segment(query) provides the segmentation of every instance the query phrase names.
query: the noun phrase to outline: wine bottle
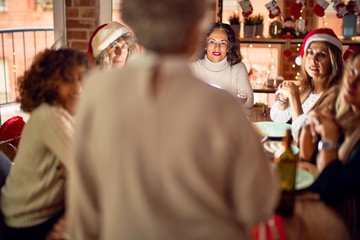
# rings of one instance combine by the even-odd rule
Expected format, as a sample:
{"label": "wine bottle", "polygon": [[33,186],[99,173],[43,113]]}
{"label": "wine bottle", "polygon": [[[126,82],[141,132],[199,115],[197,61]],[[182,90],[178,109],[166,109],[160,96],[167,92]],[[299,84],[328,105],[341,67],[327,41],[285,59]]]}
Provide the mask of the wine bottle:
{"label": "wine bottle", "polygon": [[276,212],[281,215],[288,216],[292,215],[294,211],[295,197],[296,170],[297,166],[298,157],[291,148],[292,137],[290,128],[288,129],[285,135],[282,140],[282,147],[280,151],[275,154],[275,161],[279,175],[280,179],[280,183],[281,195],[279,203]]}

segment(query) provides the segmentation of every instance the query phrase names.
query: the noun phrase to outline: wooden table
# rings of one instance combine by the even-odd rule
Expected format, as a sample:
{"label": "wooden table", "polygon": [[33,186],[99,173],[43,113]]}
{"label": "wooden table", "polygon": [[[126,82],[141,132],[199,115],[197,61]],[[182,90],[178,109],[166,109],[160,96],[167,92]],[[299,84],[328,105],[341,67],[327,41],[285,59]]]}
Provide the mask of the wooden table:
{"label": "wooden table", "polygon": [[270,118],[270,108],[266,107],[265,108],[261,107],[253,107],[252,110],[251,115],[248,116],[248,119],[252,122],[269,121],[273,121]]}
{"label": "wooden table", "polygon": [[283,226],[288,240],[309,239],[343,240],[350,239],[348,232],[343,222],[333,209],[321,201],[316,197],[302,193],[296,199],[294,216],[288,217],[283,217]]}
{"label": "wooden table", "polygon": [[273,216],[268,220],[256,225],[252,230],[252,240],[284,239],[279,236],[285,235],[286,240],[310,240],[314,239],[339,240],[346,240],[351,239],[345,225],[341,219],[332,208],[321,202],[316,194],[303,192],[297,196],[295,204],[294,214],[289,217],[278,216]]}
{"label": "wooden table", "polygon": [[270,87],[266,86],[263,84],[252,84],[252,88],[254,93],[275,93],[275,92],[277,89],[277,87]]}

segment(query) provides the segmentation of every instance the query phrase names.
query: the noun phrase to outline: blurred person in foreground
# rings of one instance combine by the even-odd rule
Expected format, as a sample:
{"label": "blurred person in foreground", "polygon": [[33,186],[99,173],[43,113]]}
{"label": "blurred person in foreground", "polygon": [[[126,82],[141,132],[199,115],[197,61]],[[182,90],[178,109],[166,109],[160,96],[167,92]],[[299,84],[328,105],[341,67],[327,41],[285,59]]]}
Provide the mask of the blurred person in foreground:
{"label": "blurred person in foreground", "polygon": [[[338,98],[336,104],[336,115],[329,111],[311,111],[307,116],[307,124],[301,133],[300,140],[300,156],[304,159],[312,158],[316,159],[316,164],[320,173],[315,182],[310,187],[310,191],[319,193],[322,200],[336,208],[345,220],[346,225],[352,235],[352,239],[360,239],[360,151],[360,51],[348,57],[345,71]],[[317,151],[313,152],[314,147],[317,147]]]}
{"label": "blurred person in foreground", "polygon": [[132,34],[127,27],[115,21],[109,23],[103,24],[96,28],[96,29],[92,34],[88,43],[88,53],[91,57],[96,65],[101,69],[122,68],[125,66],[126,62],[131,56],[137,52],[135,38]]}
{"label": "blurred person in foreground", "polygon": [[209,30],[207,32],[204,38],[204,49],[201,53],[199,60],[195,61],[192,65],[195,74],[203,81],[215,86],[226,90],[231,94],[237,98],[239,93],[246,95],[243,101],[243,104],[246,109],[251,109],[254,103],[253,90],[250,83],[246,66],[242,61],[242,57],[240,51],[240,45],[238,40],[236,34],[229,24],[223,23],[213,23]]}
{"label": "blurred person in foreground", "polygon": [[73,143],[74,119],[77,103],[82,91],[82,79],[92,67],[91,61],[86,53],[71,49],[48,50],[38,53],[31,66],[19,80],[19,94],[21,109],[25,112],[29,112],[30,116],[22,131],[22,135],[14,162],[1,193],[1,209],[6,227],[7,240],[18,239],[40,240],[45,239],[57,222],[62,221],[65,209],[65,188],[66,178],[64,172],[69,165]]}
{"label": "blurred person in foreground", "polygon": [[300,51],[300,55],[296,60],[297,64],[301,65],[299,87],[292,81],[286,81],[280,84],[276,93],[277,101],[271,106],[270,116],[273,121],[286,123],[291,121],[292,127],[292,133],[295,141],[298,142],[300,130],[304,124],[306,113],[312,110],[318,110],[322,108],[330,108],[334,111],[336,98],[338,91],[338,86],[343,72],[342,49],[342,44],[332,29],[326,28],[320,28],[313,30],[307,34],[304,40]]}
{"label": "blurred person in foreground", "polygon": [[[71,238],[76,240],[101,239],[208,239],[247,239],[250,226],[271,215],[277,203],[279,193],[277,177],[273,173],[254,129],[247,119],[239,102],[227,92],[212,87],[198,79],[190,72],[189,61],[199,46],[199,42],[213,15],[209,10],[216,3],[205,0],[123,0],[122,5],[123,20],[134,30],[140,44],[146,48],[146,54],[129,61],[125,69],[96,73],[88,78],[77,117],[75,160],[70,168],[71,175],[69,189],[69,224]],[[107,81],[98,81],[99,77]]]}

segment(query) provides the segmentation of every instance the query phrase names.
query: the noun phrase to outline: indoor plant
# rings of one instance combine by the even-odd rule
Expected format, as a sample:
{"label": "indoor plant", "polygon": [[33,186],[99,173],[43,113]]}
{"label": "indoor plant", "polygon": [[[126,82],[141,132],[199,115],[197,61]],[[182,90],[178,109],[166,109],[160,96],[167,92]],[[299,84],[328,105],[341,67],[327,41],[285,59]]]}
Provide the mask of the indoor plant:
{"label": "indoor plant", "polygon": [[264,17],[262,15],[258,14],[254,16],[253,19],[255,27],[255,36],[263,36],[263,32],[264,24],[263,26]]}
{"label": "indoor plant", "polygon": [[228,20],[229,20],[230,25],[235,32],[237,36],[238,34],[239,36],[240,28],[240,19],[238,14],[234,13],[233,14],[229,16]]}
{"label": "indoor plant", "polygon": [[247,38],[251,38],[255,36],[255,26],[254,17],[248,16],[250,17],[244,18],[244,37]]}

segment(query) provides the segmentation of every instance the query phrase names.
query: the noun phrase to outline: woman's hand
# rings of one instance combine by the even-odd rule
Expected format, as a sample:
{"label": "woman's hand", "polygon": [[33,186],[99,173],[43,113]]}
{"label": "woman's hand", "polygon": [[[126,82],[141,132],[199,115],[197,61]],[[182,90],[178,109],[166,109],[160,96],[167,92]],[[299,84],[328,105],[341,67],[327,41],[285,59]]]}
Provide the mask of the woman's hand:
{"label": "woman's hand", "polygon": [[303,113],[301,104],[299,87],[294,83],[292,82],[284,82],[279,85],[278,89],[275,93],[275,94],[279,100],[283,102],[284,101],[289,103],[292,111],[292,119],[294,120],[300,115]]}
{"label": "woman's hand", "polygon": [[284,82],[279,85],[278,90],[275,92],[276,96],[277,94],[281,100],[287,100],[291,101],[291,99],[295,98],[298,96],[300,97],[299,89],[297,85],[295,83],[291,82]]}
{"label": "woman's hand", "polygon": [[316,113],[315,111],[309,113],[308,118],[308,124],[310,125],[310,129],[313,133],[313,135],[317,134],[318,135],[324,140],[329,140],[337,143],[340,135],[340,126],[336,120],[334,116],[330,111],[326,110],[321,112]]}
{"label": "woman's hand", "polygon": [[[314,139],[317,143],[317,136],[319,136],[322,141],[330,141],[335,144],[338,144],[341,132],[341,128],[334,116],[329,109],[321,112],[309,112],[307,120],[307,127],[312,134],[314,142]],[[317,156],[317,166],[319,171],[322,171],[328,164],[337,159],[338,153],[338,149],[327,150],[321,150]]]}
{"label": "woman's hand", "polygon": [[48,235],[46,239],[47,240],[68,240],[70,239],[67,231],[66,217],[65,214],[56,222],[51,231]]}

